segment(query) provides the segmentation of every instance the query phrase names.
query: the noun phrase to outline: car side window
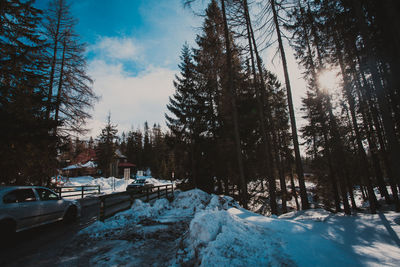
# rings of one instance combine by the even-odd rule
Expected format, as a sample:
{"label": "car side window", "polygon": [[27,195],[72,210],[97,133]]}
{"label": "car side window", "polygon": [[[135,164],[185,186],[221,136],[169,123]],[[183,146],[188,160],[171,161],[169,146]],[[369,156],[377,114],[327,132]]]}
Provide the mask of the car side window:
{"label": "car side window", "polygon": [[32,189],[19,189],[12,191],[7,194],[3,197],[3,202],[6,203],[16,203],[27,202],[36,201],[36,198],[34,193]]}
{"label": "car side window", "polygon": [[59,199],[58,195],[51,191],[46,189],[40,188],[36,188],[37,193],[38,192],[40,199],[44,201],[51,200],[57,200]]}

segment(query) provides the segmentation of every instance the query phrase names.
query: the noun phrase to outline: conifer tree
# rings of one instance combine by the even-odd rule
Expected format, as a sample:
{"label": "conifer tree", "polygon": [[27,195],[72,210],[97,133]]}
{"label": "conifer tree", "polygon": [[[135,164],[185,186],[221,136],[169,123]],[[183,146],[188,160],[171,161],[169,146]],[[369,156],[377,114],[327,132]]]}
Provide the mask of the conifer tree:
{"label": "conifer tree", "polygon": [[170,102],[167,106],[168,110],[175,116],[173,117],[166,115],[167,125],[175,136],[179,137],[186,145],[188,149],[191,169],[190,175],[191,181],[194,186],[198,186],[198,178],[197,176],[198,168],[196,159],[197,155],[197,151],[200,135],[206,130],[204,123],[203,114],[204,105],[202,105],[203,101],[203,97],[199,90],[196,80],[195,68],[192,59],[193,56],[187,44],[183,46],[181,58],[182,62],[179,66],[180,70],[181,70],[180,77],[176,76],[174,83],[176,90],[175,94],[170,98]]}
{"label": "conifer tree", "polygon": [[116,147],[115,143],[117,140],[117,126],[112,124],[111,119],[111,113],[109,113],[107,117],[107,121],[105,126],[102,130],[100,135],[98,136],[97,141],[98,143],[96,153],[98,166],[102,172],[103,176],[112,176],[111,169],[111,164],[114,157]]}
{"label": "conifer tree", "polygon": [[64,132],[71,131],[84,134],[85,130],[83,127],[87,119],[91,117],[89,112],[97,98],[92,89],[92,81],[87,72],[87,65],[85,57],[85,45],[80,42],[79,38],[74,29],[77,22],[72,16],[70,12],[70,5],[67,0],[52,0],[44,14],[43,28],[44,28],[43,34],[46,39],[47,49],[47,60],[49,67],[47,74],[48,83],[46,113],[47,118],[53,117]]}
{"label": "conifer tree", "polygon": [[135,131],[129,131],[127,135],[126,154],[128,162],[130,162],[136,165],[139,170],[141,170],[144,168],[143,163],[143,135],[139,128]]}
{"label": "conifer tree", "polygon": [[43,112],[45,104],[45,70],[43,50],[43,42],[38,30],[41,12],[32,6],[32,1],[8,0],[1,1],[0,16],[0,113],[2,128],[1,134],[0,159],[2,172],[0,179],[2,183],[27,184],[45,184],[50,182],[50,176],[54,173],[56,166],[55,158],[56,154],[55,148],[58,140],[49,134],[50,129],[55,126],[53,121],[44,120],[45,116]]}
{"label": "conifer tree", "polygon": [[[224,52],[224,30],[222,20],[222,13],[216,1],[211,1],[206,10],[201,34],[196,37],[196,41],[198,48],[194,48],[195,75],[198,86],[198,92],[201,96],[204,110],[203,118],[206,131],[201,142],[206,144],[201,146],[202,160],[203,184],[211,183],[205,187],[209,190],[213,188],[214,176],[218,185],[218,191],[228,193],[228,186],[233,183],[235,172],[234,167],[235,165],[232,151],[231,131],[228,125],[230,125],[231,110],[226,93],[226,87],[223,82],[226,80],[226,60]],[[208,170],[206,174],[204,170]]]}

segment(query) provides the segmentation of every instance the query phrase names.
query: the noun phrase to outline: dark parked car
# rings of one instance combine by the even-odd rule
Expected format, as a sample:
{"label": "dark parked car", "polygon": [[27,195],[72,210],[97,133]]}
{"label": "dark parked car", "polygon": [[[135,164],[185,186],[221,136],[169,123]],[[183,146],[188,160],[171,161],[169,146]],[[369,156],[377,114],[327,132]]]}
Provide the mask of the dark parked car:
{"label": "dark parked car", "polygon": [[128,191],[131,190],[135,190],[139,192],[142,192],[146,190],[144,189],[151,188],[154,186],[150,182],[145,179],[136,179],[136,180],[127,186],[126,190]]}
{"label": "dark parked car", "polygon": [[48,188],[36,186],[0,186],[0,232],[2,233],[9,234],[31,228],[57,221],[64,220],[68,222],[75,220],[80,214],[80,205],[77,201],[64,199],[60,197],[54,192]]}

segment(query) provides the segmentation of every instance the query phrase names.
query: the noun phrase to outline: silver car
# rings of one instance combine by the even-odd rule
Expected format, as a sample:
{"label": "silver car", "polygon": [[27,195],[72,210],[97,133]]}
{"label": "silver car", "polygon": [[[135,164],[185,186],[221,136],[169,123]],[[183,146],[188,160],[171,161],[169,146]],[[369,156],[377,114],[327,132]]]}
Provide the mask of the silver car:
{"label": "silver car", "polygon": [[7,234],[16,232],[61,220],[72,221],[80,215],[80,205],[77,201],[64,199],[60,197],[54,192],[48,188],[36,186],[0,186],[0,231]]}

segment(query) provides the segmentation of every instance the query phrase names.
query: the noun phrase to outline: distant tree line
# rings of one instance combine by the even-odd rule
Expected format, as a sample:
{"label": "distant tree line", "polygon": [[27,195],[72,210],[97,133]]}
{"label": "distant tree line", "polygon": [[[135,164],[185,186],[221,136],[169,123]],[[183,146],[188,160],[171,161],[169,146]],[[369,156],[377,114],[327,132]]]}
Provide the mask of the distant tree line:
{"label": "distant tree line", "polygon": [[66,138],[72,133],[83,133],[85,120],[90,117],[89,110],[97,98],[91,88],[92,81],[86,72],[86,63],[84,55],[85,46],[80,42],[79,37],[74,30],[76,22],[70,13],[70,8],[67,0],[52,0],[47,10],[40,10],[34,7],[33,1],[13,0],[1,0],[0,5],[0,115],[1,120],[0,143],[0,183],[13,184],[48,184],[51,176],[55,174],[58,163],[57,157],[62,149]]}
{"label": "distant tree line", "polygon": [[178,177],[184,177],[181,170],[180,166],[175,163],[175,155],[172,148],[175,147],[169,134],[163,132],[159,124],[154,124],[152,128],[148,127],[148,122],[144,122],[143,129],[132,130],[118,134],[118,126],[112,123],[111,114],[109,114],[105,125],[96,139],[82,140],[78,138],[72,139],[71,137],[67,138],[61,158],[62,167],[72,164],[83,162],[75,162],[80,153],[90,150],[94,150],[96,157],[93,159],[97,164],[102,176],[108,177],[112,175],[110,165],[116,157],[115,153],[117,149],[125,156],[127,161],[136,165],[136,169],[145,171],[150,170],[154,178],[169,180],[176,178],[175,172],[178,172]]}

